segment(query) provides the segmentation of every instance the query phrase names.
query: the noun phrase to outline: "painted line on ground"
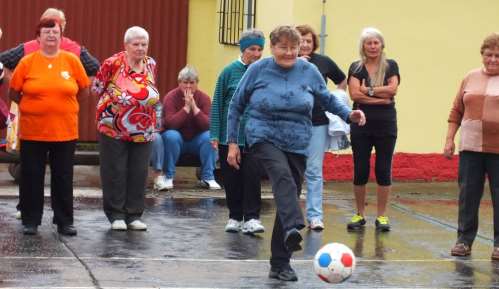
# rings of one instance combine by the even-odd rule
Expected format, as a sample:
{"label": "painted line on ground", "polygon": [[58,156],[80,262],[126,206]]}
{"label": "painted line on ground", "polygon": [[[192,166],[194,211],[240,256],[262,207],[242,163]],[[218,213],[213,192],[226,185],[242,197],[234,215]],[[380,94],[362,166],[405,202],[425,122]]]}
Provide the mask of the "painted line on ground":
{"label": "painted line on ground", "polygon": [[[164,262],[186,262],[219,263],[268,263],[268,260],[264,260],[246,259],[242,260],[226,259],[205,259],[183,258],[152,258],[130,257],[80,257],[79,259],[85,260],[116,261],[141,261]],[[369,259],[361,259],[357,258],[356,263],[371,263],[375,262],[386,263],[420,263],[459,262],[463,263],[486,262],[494,262],[489,259],[469,259],[449,258],[427,259],[393,259],[389,260]],[[34,257],[12,256],[1,256],[0,260],[78,260],[74,257],[55,257],[45,256]],[[312,263],[314,260],[308,260],[292,259],[291,262],[297,264],[303,264]]]}
{"label": "painted line on ground", "polygon": [[[457,231],[457,226],[440,220],[434,217],[430,216],[426,214],[420,213],[410,208],[400,204],[394,203],[390,206],[400,211],[410,215],[418,219],[432,224],[443,228],[450,231]],[[476,239],[480,241],[485,244],[489,245],[493,244],[494,240],[478,233],[477,234]]]}

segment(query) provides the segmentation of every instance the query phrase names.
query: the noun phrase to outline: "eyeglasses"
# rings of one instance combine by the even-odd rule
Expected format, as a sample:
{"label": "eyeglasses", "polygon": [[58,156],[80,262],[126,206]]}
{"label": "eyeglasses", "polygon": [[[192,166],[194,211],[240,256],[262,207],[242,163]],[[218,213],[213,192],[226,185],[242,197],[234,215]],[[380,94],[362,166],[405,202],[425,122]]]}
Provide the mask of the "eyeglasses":
{"label": "eyeglasses", "polygon": [[490,59],[494,59],[493,58],[499,59],[499,53],[485,52],[483,53],[483,57]]}
{"label": "eyeglasses", "polygon": [[285,46],[277,45],[276,47],[277,49],[282,51],[285,52],[297,53],[299,50],[299,46]]}

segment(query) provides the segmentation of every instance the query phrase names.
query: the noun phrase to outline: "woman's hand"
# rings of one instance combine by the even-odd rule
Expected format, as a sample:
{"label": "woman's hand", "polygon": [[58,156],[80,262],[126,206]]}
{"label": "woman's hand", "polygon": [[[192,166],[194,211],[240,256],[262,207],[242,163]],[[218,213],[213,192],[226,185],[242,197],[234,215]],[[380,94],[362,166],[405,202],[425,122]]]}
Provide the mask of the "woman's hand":
{"label": "woman's hand", "polygon": [[452,159],[453,156],[455,151],[455,144],[453,140],[451,139],[447,139],[445,144],[443,153],[444,157],[448,159]]}
{"label": "woman's hand", "polygon": [[238,169],[240,168],[241,156],[238,144],[234,143],[230,143],[228,146],[228,153],[227,160],[228,164],[236,169]]}
{"label": "woman's hand", "polygon": [[367,97],[368,93],[368,89],[366,85],[365,84],[365,79],[363,79],[361,83],[361,86],[359,88],[360,92],[366,95]]}
{"label": "woman's hand", "polygon": [[310,61],[310,56],[308,55],[303,55],[298,57],[308,62]]}
{"label": "woman's hand", "polygon": [[219,144],[218,140],[211,140],[210,142],[212,147],[214,150],[218,150],[218,144]]}
{"label": "woman's hand", "polygon": [[350,115],[349,118],[351,122],[356,123],[360,126],[364,126],[366,122],[365,114],[360,110],[353,110]]}

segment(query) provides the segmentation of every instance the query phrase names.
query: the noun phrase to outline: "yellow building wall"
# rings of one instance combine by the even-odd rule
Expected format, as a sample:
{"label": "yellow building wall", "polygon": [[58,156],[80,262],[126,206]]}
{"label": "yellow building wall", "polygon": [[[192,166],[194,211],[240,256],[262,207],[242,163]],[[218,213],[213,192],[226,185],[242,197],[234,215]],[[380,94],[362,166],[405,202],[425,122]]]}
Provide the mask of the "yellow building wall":
{"label": "yellow building wall", "polygon": [[[447,128],[447,118],[449,110],[463,76],[471,69],[482,65],[479,49],[484,37],[495,31],[499,31],[499,0],[427,0],[411,1],[389,0],[327,0],[323,10],[327,18],[325,51],[342,69],[346,73],[350,63],[358,58],[358,38],[363,27],[374,26],[383,32],[385,39],[387,56],[396,60],[400,64],[401,82],[396,100],[399,132],[396,151],[418,153],[441,152]],[[218,74],[223,67],[239,55],[239,48],[218,44],[218,10],[219,0],[190,0],[188,51],[188,62],[199,68],[201,80],[200,87],[211,96]],[[278,24],[311,24],[319,33],[323,6],[322,0],[257,0],[257,28],[263,30],[266,35]],[[269,55],[268,44],[264,55]]]}

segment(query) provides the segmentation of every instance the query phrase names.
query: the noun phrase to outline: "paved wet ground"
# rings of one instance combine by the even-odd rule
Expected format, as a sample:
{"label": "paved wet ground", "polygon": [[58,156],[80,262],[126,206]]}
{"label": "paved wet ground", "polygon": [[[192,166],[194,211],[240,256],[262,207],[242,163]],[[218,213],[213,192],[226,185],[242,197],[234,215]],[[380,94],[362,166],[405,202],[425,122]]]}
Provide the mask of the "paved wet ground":
{"label": "paved wet ground", "polygon": [[313,272],[312,259],[316,251],[324,244],[331,242],[344,243],[352,249],[357,257],[357,267],[352,277],[334,288],[487,288],[499,287],[499,264],[489,260],[492,247],[492,213],[489,197],[484,199],[480,213],[480,231],[473,248],[473,255],[468,258],[454,258],[448,253],[455,240],[457,204],[454,184],[396,184],[389,213],[393,230],[388,233],[375,233],[374,226],[375,199],[369,199],[368,212],[368,225],[364,231],[355,233],[346,232],[345,226],[352,212],[352,201],[348,184],[328,184],[335,188],[333,195],[329,189],[325,201],[326,229],[320,233],[303,230],[304,249],[293,256],[292,264],[299,277],[299,282],[282,282],[267,278],[271,228],[275,212],[272,199],[265,199],[262,211],[262,219],[267,231],[257,236],[223,233],[227,212],[221,193],[192,189],[193,181],[179,182],[176,190],[166,193],[149,192],[147,200],[147,208],[143,219],[150,226],[147,232],[115,232],[110,230],[101,208],[100,190],[95,187],[77,187],[78,195],[75,204],[75,224],[78,229],[78,237],[60,237],[51,223],[52,212],[46,206],[43,223],[37,236],[23,236],[21,223],[14,218],[16,199],[12,195],[16,186],[0,176],[0,288],[260,288],[330,288],[334,285],[321,282]]}

